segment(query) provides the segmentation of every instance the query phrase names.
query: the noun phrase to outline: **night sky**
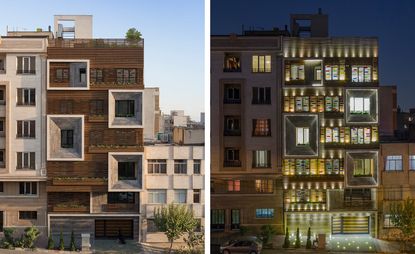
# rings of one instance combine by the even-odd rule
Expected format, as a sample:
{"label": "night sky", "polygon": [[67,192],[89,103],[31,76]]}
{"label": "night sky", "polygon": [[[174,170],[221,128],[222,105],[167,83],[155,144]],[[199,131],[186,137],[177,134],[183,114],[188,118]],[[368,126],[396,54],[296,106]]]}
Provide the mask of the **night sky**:
{"label": "night sky", "polygon": [[243,24],[246,30],[250,27],[269,30],[276,26],[283,30],[285,24],[289,26],[289,14],[300,13],[317,13],[318,8],[322,8],[322,12],[329,15],[329,36],[375,36],[379,38],[379,72],[381,85],[398,85],[398,104],[403,109],[408,109],[415,106],[415,54],[415,1],[411,0],[404,1],[400,0],[381,0],[377,1],[371,0],[287,0],[283,1],[279,0],[211,0],[211,34],[216,35],[220,34],[241,33]]}

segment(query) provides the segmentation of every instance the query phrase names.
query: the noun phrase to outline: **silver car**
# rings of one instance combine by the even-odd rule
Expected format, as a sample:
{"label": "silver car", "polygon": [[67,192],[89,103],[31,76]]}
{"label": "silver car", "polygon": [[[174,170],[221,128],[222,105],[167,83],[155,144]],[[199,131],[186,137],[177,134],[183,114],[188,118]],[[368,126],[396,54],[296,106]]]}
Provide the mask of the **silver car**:
{"label": "silver car", "polygon": [[232,254],[236,253],[245,254],[260,254],[262,249],[262,245],[252,240],[233,240],[225,244],[220,247],[221,254]]}

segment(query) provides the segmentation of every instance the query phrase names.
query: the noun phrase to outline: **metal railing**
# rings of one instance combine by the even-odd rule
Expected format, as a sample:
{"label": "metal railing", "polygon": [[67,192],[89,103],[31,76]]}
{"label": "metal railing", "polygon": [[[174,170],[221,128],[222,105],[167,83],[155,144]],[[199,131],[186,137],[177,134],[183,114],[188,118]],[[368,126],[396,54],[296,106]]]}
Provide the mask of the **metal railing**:
{"label": "metal railing", "polygon": [[117,48],[140,47],[144,47],[144,39],[139,40],[117,39],[50,39],[49,42],[48,47],[69,48]]}

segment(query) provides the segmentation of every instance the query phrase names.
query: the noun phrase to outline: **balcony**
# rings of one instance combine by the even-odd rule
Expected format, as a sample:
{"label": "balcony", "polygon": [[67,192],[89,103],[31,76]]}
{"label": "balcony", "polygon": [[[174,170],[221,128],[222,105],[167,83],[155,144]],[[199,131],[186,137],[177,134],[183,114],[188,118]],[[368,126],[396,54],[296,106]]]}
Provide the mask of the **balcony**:
{"label": "balcony", "polygon": [[89,78],[90,60],[86,59],[75,59],[71,60],[65,59],[47,59],[47,90],[85,90],[89,89],[89,85],[90,83]]}
{"label": "balcony", "polygon": [[228,130],[224,130],[224,136],[241,136],[241,130],[239,129],[230,129]]}
{"label": "balcony", "polygon": [[344,179],[344,175],[342,174],[328,174],[314,175],[305,174],[301,175],[288,175],[284,177],[288,177],[290,181],[319,181],[323,180],[332,181],[340,181]]}
{"label": "balcony", "polygon": [[102,207],[103,212],[110,212],[115,213],[120,212],[124,213],[133,212],[138,212],[139,210],[139,206],[138,204],[130,203],[116,203],[112,204],[103,204]]}
{"label": "balcony", "polygon": [[143,90],[108,90],[108,128],[142,128],[143,122]]}
{"label": "balcony", "polygon": [[49,39],[48,47],[55,48],[135,48],[144,46],[144,39],[139,40],[119,39]]}
{"label": "balcony", "polygon": [[343,202],[336,202],[330,203],[330,211],[347,210],[375,210],[377,209],[376,202],[375,200],[362,200],[344,201],[343,199]]}
{"label": "balcony", "polygon": [[143,153],[131,152],[113,152],[108,154],[108,191],[125,192],[137,192],[142,190],[143,185],[142,181],[143,167]]}
{"label": "balcony", "polygon": [[224,167],[241,167],[241,161],[224,161]]}
{"label": "balcony", "polygon": [[[47,115],[47,160],[68,161],[80,161],[84,160],[84,115]],[[68,145],[64,145],[65,140],[69,139],[72,138],[72,142]],[[67,134],[69,136],[64,136],[64,131],[71,131],[71,135]],[[68,139],[63,139],[65,137]]]}
{"label": "balcony", "polygon": [[58,204],[54,206],[53,207],[53,212],[64,213],[89,213],[89,207],[84,205],[76,204]]}

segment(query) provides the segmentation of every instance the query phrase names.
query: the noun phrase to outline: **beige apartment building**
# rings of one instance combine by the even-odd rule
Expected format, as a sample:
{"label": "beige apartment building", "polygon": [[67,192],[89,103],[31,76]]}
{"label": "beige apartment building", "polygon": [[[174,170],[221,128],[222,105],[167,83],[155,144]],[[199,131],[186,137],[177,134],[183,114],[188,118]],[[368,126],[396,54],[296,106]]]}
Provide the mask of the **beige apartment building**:
{"label": "beige apartment building", "polygon": [[5,227],[12,227],[16,229],[18,236],[26,227],[34,225],[42,232],[41,241],[45,241],[47,236],[46,181],[46,149],[44,137],[45,133],[45,90],[46,55],[48,38],[52,36],[50,32],[8,32],[6,36],[2,36],[0,40],[0,231]]}
{"label": "beige apartment building", "polygon": [[394,227],[390,220],[390,207],[392,204],[408,199],[415,199],[415,143],[407,141],[388,141],[386,142],[381,142],[380,149],[380,162],[379,166],[380,174],[380,184],[378,190],[379,223],[379,238],[383,238],[387,237],[390,231]]}
{"label": "beige apartment building", "polygon": [[283,204],[281,183],[280,179],[282,166],[281,132],[282,134],[281,109],[282,56],[282,39],[279,33],[272,33],[265,36],[254,33],[247,33],[243,35],[217,36],[211,36],[211,215],[211,227],[212,237],[224,235],[238,231],[242,225],[257,228],[267,224],[276,226],[279,232],[283,233]]}

